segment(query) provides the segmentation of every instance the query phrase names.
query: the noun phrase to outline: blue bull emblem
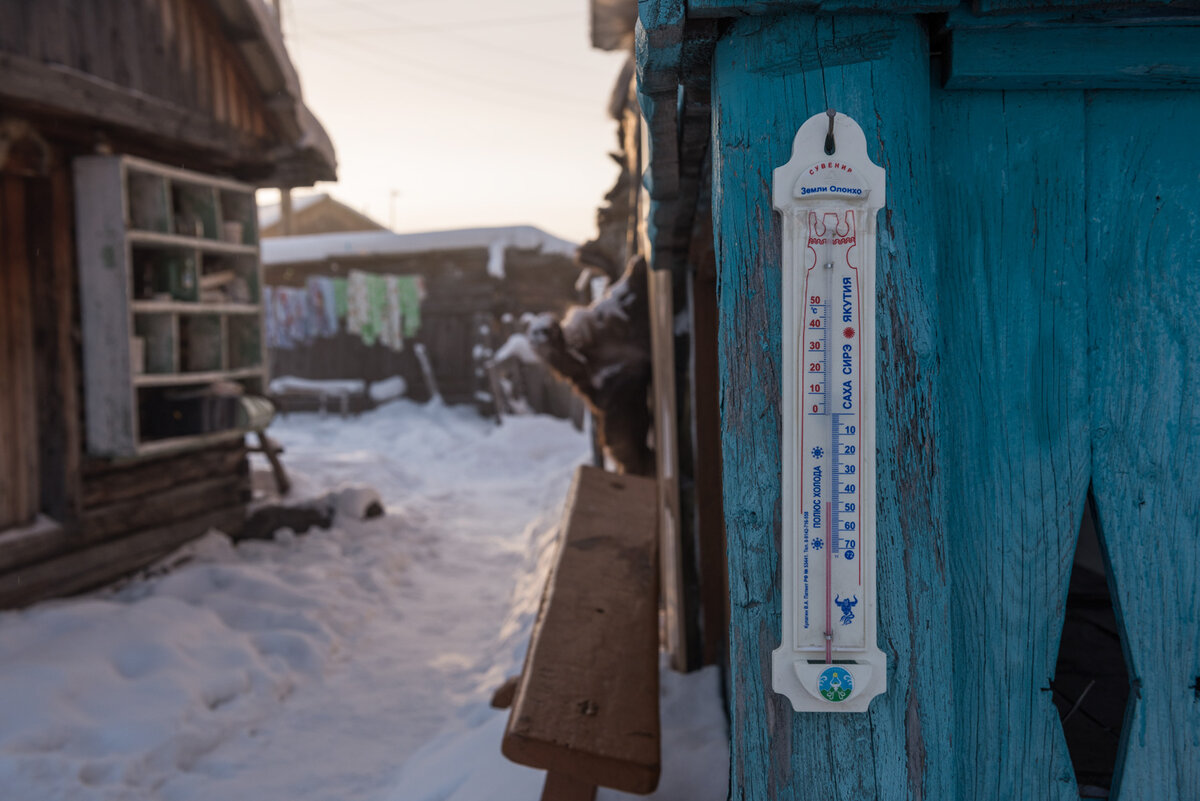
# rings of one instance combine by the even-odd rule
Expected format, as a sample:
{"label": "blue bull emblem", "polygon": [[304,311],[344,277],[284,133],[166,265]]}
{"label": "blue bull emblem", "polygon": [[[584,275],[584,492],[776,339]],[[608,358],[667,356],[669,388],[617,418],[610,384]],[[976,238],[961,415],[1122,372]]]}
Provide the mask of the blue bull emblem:
{"label": "blue bull emblem", "polygon": [[857,596],[854,596],[853,599],[840,599],[840,596],[835,596],[835,604],[840,608],[842,613],[841,622],[842,625],[848,625],[853,621],[854,617],[852,607],[856,606],[858,602]]}

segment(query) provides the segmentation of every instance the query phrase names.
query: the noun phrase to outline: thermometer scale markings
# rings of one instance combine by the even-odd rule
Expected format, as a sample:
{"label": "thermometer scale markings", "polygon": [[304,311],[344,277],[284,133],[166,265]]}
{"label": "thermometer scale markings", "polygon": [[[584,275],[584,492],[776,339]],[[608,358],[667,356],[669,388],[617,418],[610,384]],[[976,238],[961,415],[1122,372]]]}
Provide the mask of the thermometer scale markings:
{"label": "thermometer scale markings", "polygon": [[[797,644],[800,649],[820,648],[829,662],[836,629],[843,630],[837,638],[840,648],[862,648],[861,628],[853,611],[862,590],[861,560],[856,558],[859,518],[857,496],[861,446],[859,411],[859,305],[857,271],[849,255],[857,243],[853,210],[840,212],[822,210],[809,212],[807,243],[811,261],[805,273],[803,345],[808,382],[806,393],[811,400],[804,412],[809,423],[802,432],[802,463],[812,459],[811,472],[804,469],[803,508],[813,510],[812,531],[825,534],[824,542],[810,536],[805,549],[826,550],[822,592],[808,595],[825,599],[826,625],[815,641],[813,621],[801,623]],[[832,308],[841,286],[842,348],[840,394],[840,411],[829,405],[837,368]],[[833,626],[834,606],[843,606],[838,626]],[[820,485],[828,487],[829,500],[822,503]],[[858,561],[850,575],[845,576],[847,561]],[[825,525],[818,527],[816,518],[823,506]],[[821,295],[812,294],[813,286],[824,283]],[[851,591],[844,599],[839,587]],[[819,376],[820,385],[812,383],[813,376]],[[823,463],[829,465],[829,473],[822,472]],[[810,582],[814,576],[806,575],[801,580]],[[817,247],[824,251],[818,259]]]}

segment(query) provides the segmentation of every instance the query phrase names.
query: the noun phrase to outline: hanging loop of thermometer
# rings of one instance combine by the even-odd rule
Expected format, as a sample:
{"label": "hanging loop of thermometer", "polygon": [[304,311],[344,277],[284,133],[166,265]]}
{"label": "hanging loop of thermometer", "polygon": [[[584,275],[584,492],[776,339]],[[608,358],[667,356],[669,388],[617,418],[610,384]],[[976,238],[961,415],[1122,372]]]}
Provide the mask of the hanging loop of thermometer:
{"label": "hanging loop of thermometer", "polygon": [[875,299],[876,213],[885,205],[885,171],[870,161],[863,132],[855,120],[831,110],[808,119],[796,134],[791,161],[774,171],[773,204],[782,218],[783,465],[782,604],[781,646],[772,654],[772,688],[788,697],[797,711],[865,712],[872,698],[886,691],[886,657],[877,644],[875,493]]}

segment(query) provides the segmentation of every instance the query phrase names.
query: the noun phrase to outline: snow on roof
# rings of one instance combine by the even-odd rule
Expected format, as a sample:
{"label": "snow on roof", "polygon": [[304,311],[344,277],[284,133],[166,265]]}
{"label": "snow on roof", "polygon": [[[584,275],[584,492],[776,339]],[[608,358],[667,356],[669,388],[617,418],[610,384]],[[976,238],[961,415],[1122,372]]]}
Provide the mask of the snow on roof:
{"label": "snow on roof", "polygon": [[[281,207],[279,203],[258,205],[258,221],[260,230],[265,229],[278,223],[281,216]],[[293,195],[292,205],[294,214],[310,207],[321,201],[330,197],[326,192],[304,195]]]}
{"label": "snow on roof", "polygon": [[267,265],[321,261],[336,256],[371,256],[465,249],[487,249],[489,253],[488,273],[503,278],[503,251],[509,248],[524,249],[573,256],[578,244],[557,237],[530,225],[513,226],[448,230],[403,234],[386,231],[347,232],[263,239],[261,245],[263,265]]}

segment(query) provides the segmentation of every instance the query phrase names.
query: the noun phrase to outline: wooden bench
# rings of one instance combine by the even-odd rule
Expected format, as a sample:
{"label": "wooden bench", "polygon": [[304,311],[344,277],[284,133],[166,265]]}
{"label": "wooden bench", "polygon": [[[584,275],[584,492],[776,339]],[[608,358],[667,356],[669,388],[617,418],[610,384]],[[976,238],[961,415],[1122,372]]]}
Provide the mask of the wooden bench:
{"label": "wooden bench", "polygon": [[658,585],[655,480],[609,473],[593,467],[581,467],[576,474],[566,507],[558,557],[548,581],[502,743],[502,753],[513,762],[548,770],[542,801],[594,799],[597,785],[645,795],[656,788],[660,772]]}

